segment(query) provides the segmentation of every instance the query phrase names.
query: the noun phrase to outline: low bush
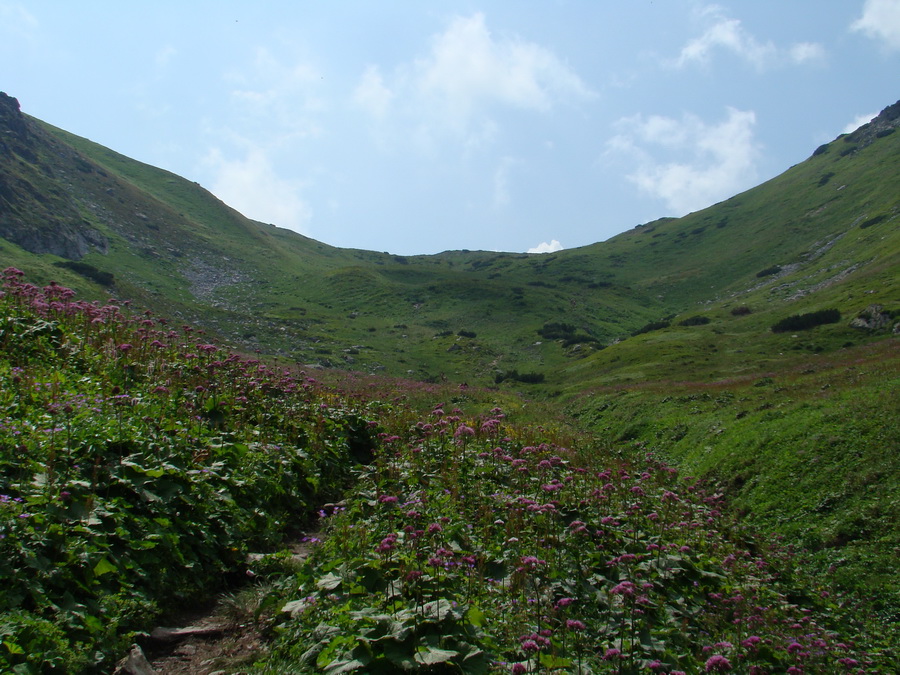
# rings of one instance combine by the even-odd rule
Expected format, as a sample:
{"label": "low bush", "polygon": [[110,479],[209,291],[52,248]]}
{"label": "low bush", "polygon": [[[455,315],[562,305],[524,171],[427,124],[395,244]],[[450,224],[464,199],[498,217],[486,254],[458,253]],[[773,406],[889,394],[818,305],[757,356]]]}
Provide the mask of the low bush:
{"label": "low bush", "polygon": [[809,329],[821,325],[840,322],[841,316],[839,310],[835,309],[826,309],[813,312],[789,316],[775,323],[771,328],[772,332],[777,333]]}
{"label": "low bush", "polygon": [[533,372],[527,373],[519,373],[516,369],[502,372],[498,372],[495,376],[495,383],[499,384],[506,380],[512,380],[527,384],[539,384],[545,382],[545,375],[542,373]]}
{"label": "low bush", "polygon": [[692,326],[705,325],[710,323],[711,321],[709,317],[698,315],[694,315],[696,316],[689,317],[679,322],[678,326]]}
{"label": "low bush", "polygon": [[669,321],[665,320],[660,320],[662,321],[651,322],[636,330],[630,335],[634,336],[666,328],[671,325]]}
{"label": "low bush", "polygon": [[71,270],[88,279],[95,282],[104,287],[108,287],[114,285],[114,276],[112,273],[98,269],[92,265],[79,261],[61,261],[53,263],[54,266]]}
{"label": "low bush", "polygon": [[783,268],[779,265],[774,265],[764,269],[756,273],[756,277],[761,278],[779,273]]}

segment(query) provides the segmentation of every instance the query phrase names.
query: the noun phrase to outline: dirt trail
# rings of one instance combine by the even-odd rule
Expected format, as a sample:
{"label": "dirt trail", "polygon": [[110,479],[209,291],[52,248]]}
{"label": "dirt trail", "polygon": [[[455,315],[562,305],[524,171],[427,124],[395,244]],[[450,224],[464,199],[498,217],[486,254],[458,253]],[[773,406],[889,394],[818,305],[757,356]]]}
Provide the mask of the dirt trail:
{"label": "dirt trail", "polygon": [[[254,620],[255,603],[261,601],[265,588],[251,586],[233,593],[224,594],[214,605],[182,614],[174,627],[158,627],[151,632],[149,641],[143,652],[137,648],[118,665],[115,675],[236,675],[244,672],[267,651],[267,642],[263,634],[264,624]],[[320,538],[315,534],[309,534],[290,546],[293,560],[299,564],[307,558]],[[250,556],[251,565],[256,556]]]}

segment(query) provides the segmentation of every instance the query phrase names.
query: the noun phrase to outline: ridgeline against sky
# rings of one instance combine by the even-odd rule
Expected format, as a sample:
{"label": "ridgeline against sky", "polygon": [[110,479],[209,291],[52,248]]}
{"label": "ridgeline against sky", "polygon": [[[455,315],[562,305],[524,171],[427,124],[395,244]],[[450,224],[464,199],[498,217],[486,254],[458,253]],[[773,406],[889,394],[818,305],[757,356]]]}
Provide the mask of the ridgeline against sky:
{"label": "ridgeline against sky", "polygon": [[809,149],[861,124],[896,97],[900,34],[900,1],[710,3],[696,0],[610,4],[578,0],[560,5],[504,3],[397,4],[164,2],[100,7],[60,3],[38,5],[0,0],[0,55],[8,65],[1,85],[39,118],[133,157],[195,180],[251,218],[290,228],[332,245],[407,254],[457,249],[544,251],[587,245],[661,216],[678,216],[722,200],[777,174],[808,156]]}

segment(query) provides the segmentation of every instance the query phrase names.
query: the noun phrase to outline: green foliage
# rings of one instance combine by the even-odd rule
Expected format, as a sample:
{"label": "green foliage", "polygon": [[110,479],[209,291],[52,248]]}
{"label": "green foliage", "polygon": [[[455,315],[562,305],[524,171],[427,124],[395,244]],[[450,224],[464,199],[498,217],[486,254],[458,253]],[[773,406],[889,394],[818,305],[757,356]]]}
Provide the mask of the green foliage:
{"label": "green foliage", "polygon": [[330,398],[310,380],[220,351],[216,346],[197,339],[191,329],[172,331],[160,319],[126,317],[113,305],[100,306],[73,300],[71,290],[55,284],[42,289],[21,281],[19,270],[7,269],[0,305],[0,499],[0,579],[0,630],[6,650],[0,650],[0,670],[20,672],[76,672],[106,669],[131,632],[143,630],[158,612],[208,594],[242,573],[247,551],[269,548],[308,519],[320,502],[338,497],[352,476],[350,457],[364,455],[375,440],[360,410],[329,404]]}
{"label": "green foliage", "polygon": [[792,331],[805,330],[818,326],[832,323],[836,323],[840,321],[841,315],[839,310],[832,308],[818,311],[789,316],[782,319],[772,325],[771,330],[774,333],[779,333]]}
{"label": "green foliage", "polygon": [[510,370],[498,372],[495,376],[495,383],[499,384],[507,380],[519,382],[527,384],[539,384],[545,381],[545,374],[536,372],[519,373],[515,368]]}
{"label": "green foliage", "polygon": [[94,282],[102,286],[107,287],[112,286],[115,281],[114,275],[112,273],[100,270],[92,265],[81,261],[67,261],[54,262],[54,266],[69,269]]}
{"label": "green foliage", "polygon": [[632,332],[632,336],[636,336],[647,333],[667,328],[671,325],[669,321],[665,320],[656,321],[650,322]]}
{"label": "green foliage", "polygon": [[780,265],[775,265],[766,268],[756,273],[756,277],[760,278],[777,274],[783,269]]}
{"label": "green foliage", "polygon": [[383,451],[345,500],[346,506],[327,516],[326,537],[309,565],[284,587],[284,601],[273,657],[277,663],[296,663],[319,672],[553,672],[644,672],[650,670],[702,672],[712,655],[777,673],[801,665],[808,672],[831,672],[842,668],[843,659],[873,659],[848,647],[850,635],[841,633],[835,605],[798,581],[793,555],[759,540],[724,513],[721,495],[706,492],[694,481],[678,482],[675,470],[643,452],[629,462],[582,454],[525,437],[515,441],[500,409],[469,420],[438,409],[405,432],[385,439]]}
{"label": "green foliage", "polygon": [[880,223],[886,220],[887,216],[885,214],[881,214],[868,219],[859,224],[859,229],[865,229]]}
{"label": "green foliage", "polygon": [[712,320],[707,316],[699,315],[695,315],[678,322],[678,326],[696,326],[709,324]]}

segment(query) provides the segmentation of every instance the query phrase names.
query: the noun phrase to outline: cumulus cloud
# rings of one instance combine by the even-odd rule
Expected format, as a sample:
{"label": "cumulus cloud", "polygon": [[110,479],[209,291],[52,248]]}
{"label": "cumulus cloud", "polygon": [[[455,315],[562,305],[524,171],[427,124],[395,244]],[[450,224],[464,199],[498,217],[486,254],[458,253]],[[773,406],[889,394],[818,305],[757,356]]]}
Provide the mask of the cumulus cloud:
{"label": "cumulus cloud", "polygon": [[510,173],[512,169],[516,164],[516,160],[511,157],[503,157],[494,172],[493,177],[493,208],[500,209],[509,205],[511,201],[510,188]]}
{"label": "cumulus cloud", "polygon": [[563,247],[558,240],[553,239],[549,242],[543,242],[532,248],[528,249],[527,253],[535,254],[550,253],[563,250]]}
{"label": "cumulus cloud", "polygon": [[878,111],[873,113],[859,115],[845,126],[841,132],[843,134],[847,134],[851,133],[860,127],[869,122],[878,115]]}
{"label": "cumulus cloud", "polygon": [[698,37],[688,42],[682,49],[678,57],[669,63],[675,67],[682,68],[693,64],[706,65],[711,61],[713,53],[719,50],[728,51],[747,62],[760,71],[784,60],[797,64],[821,60],[825,54],[824,47],[817,43],[804,42],[795,44],[785,49],[780,49],[770,41],[762,41],[758,39],[744,27],[741,21],[727,16],[719,6],[711,5],[700,10],[699,15],[700,21],[706,25],[704,32]]}
{"label": "cumulus cloud", "polygon": [[230,95],[235,105],[234,112],[256,122],[260,131],[270,136],[278,136],[278,142],[284,144],[287,140],[318,135],[322,133],[322,128],[316,117],[328,108],[319,91],[322,76],[314,66],[304,62],[281,58],[265,47],[257,48],[254,60],[248,67],[227,73],[225,79],[232,87]]}
{"label": "cumulus cloud", "polygon": [[21,3],[15,2],[0,2],[0,24],[6,27],[9,32],[15,32],[21,30],[29,30],[38,28],[38,22],[34,15],[29,12]]}
{"label": "cumulus cloud", "polygon": [[868,37],[882,42],[890,50],[900,49],[900,0],[865,0],[862,16],[851,24],[851,30],[863,33]]}
{"label": "cumulus cloud", "polygon": [[258,148],[250,148],[242,159],[227,159],[220,150],[212,150],[204,161],[213,176],[211,191],[223,201],[248,217],[306,234],[312,215],[310,208],[300,195],[301,185],[279,178],[264,152]]}
{"label": "cumulus cloud", "polygon": [[[618,134],[608,143],[610,152],[618,153],[639,167],[626,177],[644,192],[662,200],[678,216],[705,207],[752,185],[755,180],[758,149],[753,136],[755,112],[730,109],[724,122],[708,124],[695,116],[686,114],[680,120],[659,116],[634,116],[617,121]],[[659,154],[667,154],[671,159],[658,159]]]}
{"label": "cumulus cloud", "polygon": [[156,66],[161,69],[165,68],[170,64],[174,57],[178,54],[178,50],[173,45],[169,44],[159,49],[154,56],[154,61]]}
{"label": "cumulus cloud", "polygon": [[458,17],[452,20],[446,31],[433,39],[431,54],[415,63],[416,85],[420,93],[434,98],[459,121],[464,120],[481,105],[494,102],[525,109],[544,110],[550,109],[556,99],[568,97],[590,97],[592,93],[584,82],[551,51],[539,45],[513,37],[495,38],[488,29],[483,14],[477,13],[470,17]]}
{"label": "cumulus cloud", "polygon": [[364,72],[354,92],[354,102],[375,117],[380,118],[386,115],[390,107],[394,94],[386,85],[377,66],[369,65]]}
{"label": "cumulus cloud", "polygon": [[796,43],[789,48],[789,56],[791,61],[797,64],[820,61],[824,60],[825,56],[825,50],[823,46],[817,43],[802,42]]}
{"label": "cumulus cloud", "polygon": [[460,134],[468,145],[489,141],[496,127],[491,118],[492,111],[499,107],[544,112],[561,103],[593,98],[595,94],[568,65],[548,48],[512,35],[495,35],[489,29],[483,14],[477,13],[469,17],[454,17],[443,31],[433,36],[427,53],[398,67],[385,78],[374,65],[366,69],[354,93],[356,103],[377,117],[393,110],[401,115],[409,136],[424,148],[432,147],[436,137],[448,131]]}

